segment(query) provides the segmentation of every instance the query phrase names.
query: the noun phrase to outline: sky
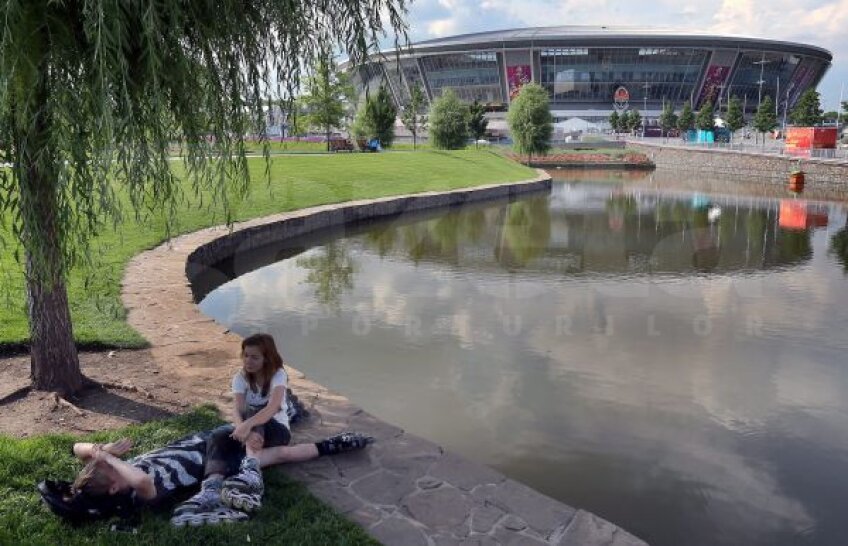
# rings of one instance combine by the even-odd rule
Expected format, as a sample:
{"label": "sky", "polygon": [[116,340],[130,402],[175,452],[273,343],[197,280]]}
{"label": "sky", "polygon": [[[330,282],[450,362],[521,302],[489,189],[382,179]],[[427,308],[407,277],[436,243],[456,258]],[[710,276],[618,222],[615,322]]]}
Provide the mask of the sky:
{"label": "sky", "polygon": [[413,0],[409,12],[409,34],[411,42],[472,32],[537,26],[578,25],[634,26],[697,31],[801,42],[825,48],[833,54],[833,64],[819,86],[824,110],[836,110],[843,84],[846,88],[843,100],[848,100],[848,0],[698,0],[694,2],[682,2],[678,0],[657,0],[646,2],[611,0]]}

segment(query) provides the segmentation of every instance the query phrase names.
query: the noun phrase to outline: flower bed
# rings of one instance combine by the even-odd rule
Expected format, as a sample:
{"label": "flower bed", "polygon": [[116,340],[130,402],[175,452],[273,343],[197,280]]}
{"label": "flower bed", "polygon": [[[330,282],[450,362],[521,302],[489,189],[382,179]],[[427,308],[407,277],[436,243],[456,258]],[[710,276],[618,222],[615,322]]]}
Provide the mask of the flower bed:
{"label": "flower bed", "polygon": [[[653,166],[653,162],[644,154],[637,152],[614,153],[616,154],[591,152],[577,152],[575,153],[556,153],[531,157],[530,161],[535,165],[542,166],[547,165],[556,166],[613,165],[649,167]],[[524,164],[528,160],[527,156],[522,156],[508,152],[507,157]]]}

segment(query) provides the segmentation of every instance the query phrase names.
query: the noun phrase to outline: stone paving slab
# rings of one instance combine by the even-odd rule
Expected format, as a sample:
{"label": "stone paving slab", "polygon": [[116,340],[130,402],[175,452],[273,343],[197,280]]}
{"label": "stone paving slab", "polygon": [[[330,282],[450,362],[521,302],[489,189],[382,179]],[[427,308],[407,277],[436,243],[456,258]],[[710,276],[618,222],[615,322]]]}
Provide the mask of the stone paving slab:
{"label": "stone paving slab", "polygon": [[[489,468],[449,452],[435,444],[378,419],[289,367],[292,389],[311,410],[311,418],[294,429],[294,441],[312,441],[345,428],[373,435],[377,442],[363,451],[280,467],[287,475],[305,484],[314,495],[362,527],[373,537],[386,545],[423,546],[555,545],[570,546],[638,546],[646,543],[598,517],[556,501]],[[239,366],[240,338],[201,314],[195,305],[187,278],[230,251],[281,237],[290,237],[352,219],[507,196],[550,188],[550,178],[540,170],[539,178],[522,183],[486,186],[472,190],[421,194],[317,207],[237,224],[232,231],[220,226],[185,235],[135,257],[127,267],[121,296],[129,312],[128,322],[152,344],[153,366],[194,380],[194,396],[202,396],[227,411],[232,398],[227,389],[232,372]]]}

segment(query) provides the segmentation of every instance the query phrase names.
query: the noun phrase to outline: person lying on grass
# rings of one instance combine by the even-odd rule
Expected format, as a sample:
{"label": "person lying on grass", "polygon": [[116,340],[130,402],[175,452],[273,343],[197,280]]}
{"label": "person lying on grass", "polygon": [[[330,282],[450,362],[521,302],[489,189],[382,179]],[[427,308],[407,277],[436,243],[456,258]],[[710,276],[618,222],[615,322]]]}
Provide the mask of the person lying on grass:
{"label": "person lying on grass", "polygon": [[[73,449],[74,455],[87,463],[69,488],[58,482],[42,482],[39,486],[42,497],[54,512],[73,522],[90,520],[117,515],[128,517],[147,505],[153,509],[166,506],[201,484],[201,491],[175,508],[171,521],[175,526],[212,524],[247,520],[248,514],[225,503],[220,492],[225,478],[237,475],[243,467],[241,463],[245,457],[245,446],[231,437],[234,430],[233,425],[223,425],[211,430],[190,435],[160,448],[126,460],[121,459],[132,447],[131,439],[124,439],[107,444],[75,443]],[[263,448],[254,452],[260,468],[287,462],[305,461],[324,455],[341,453],[364,448],[374,439],[352,432],[345,432],[315,443]]]}

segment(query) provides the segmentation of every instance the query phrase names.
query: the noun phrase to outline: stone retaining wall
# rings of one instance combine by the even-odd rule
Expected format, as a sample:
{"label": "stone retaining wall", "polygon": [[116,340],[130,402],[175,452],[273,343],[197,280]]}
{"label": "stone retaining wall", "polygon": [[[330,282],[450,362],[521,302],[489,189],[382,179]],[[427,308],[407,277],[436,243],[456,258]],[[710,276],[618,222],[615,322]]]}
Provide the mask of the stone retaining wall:
{"label": "stone retaining wall", "polygon": [[287,214],[282,218],[272,217],[260,220],[256,225],[252,222],[243,224],[230,235],[220,237],[195,249],[189,256],[186,265],[186,275],[190,280],[203,273],[205,268],[237,253],[256,249],[288,239],[297,238],[316,231],[359,221],[395,217],[408,213],[459,206],[476,202],[515,197],[529,193],[551,190],[551,178],[545,174],[534,180],[515,184],[489,185],[470,190],[466,189],[447,192],[427,192],[408,196],[392,197],[315,207]]}
{"label": "stone retaining wall", "polygon": [[[310,491],[384,544],[406,546],[495,546],[499,545],[600,546],[645,546],[644,542],[616,526],[588,512],[567,506],[491,469],[446,451],[442,447],[381,421],[289,366],[290,385],[312,412],[309,420],[293,429],[295,442],[311,442],[343,429],[355,429],[373,436],[378,440],[366,450],[280,467],[284,473],[305,484]],[[192,379],[193,395],[225,407],[230,404],[229,379],[238,365],[240,338],[203,316],[193,301],[186,273],[197,274],[232,251],[261,246],[279,237],[290,237],[372,215],[381,216],[516,195],[551,187],[550,177],[542,172],[537,179],[521,183],[329,205],[258,219],[234,226],[232,231],[219,226],[184,235],[132,259],[125,274],[122,295],[128,314],[128,322],[151,343],[152,366]]]}
{"label": "stone retaining wall", "polygon": [[[713,178],[754,178],[771,182],[779,187],[788,184],[788,174],[797,166],[797,160],[787,157],[732,150],[687,148],[642,142],[628,141],[628,147],[646,154],[656,164],[658,169],[672,169],[677,171],[709,174]],[[848,161],[835,159],[803,159],[802,168],[806,175],[805,194],[823,198],[832,198],[838,195],[844,196],[848,188]]]}

